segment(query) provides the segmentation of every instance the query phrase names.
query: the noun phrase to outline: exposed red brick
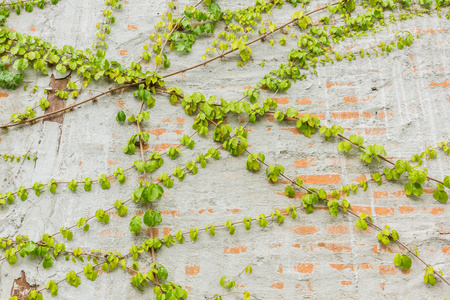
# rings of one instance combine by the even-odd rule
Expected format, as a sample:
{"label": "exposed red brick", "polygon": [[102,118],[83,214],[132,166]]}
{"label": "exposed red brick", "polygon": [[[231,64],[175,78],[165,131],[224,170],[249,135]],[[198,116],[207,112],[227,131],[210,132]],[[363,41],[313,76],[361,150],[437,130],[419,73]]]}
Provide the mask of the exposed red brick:
{"label": "exposed red brick", "polygon": [[435,87],[439,86],[444,87],[450,87],[450,82],[446,81],[445,81],[441,83],[432,82],[429,86],[431,87]]}
{"label": "exposed red brick", "polygon": [[327,174],[323,175],[299,175],[302,179],[304,184],[338,184],[341,180],[341,176],[337,174]]}
{"label": "exposed red brick", "polygon": [[339,271],[342,271],[348,268],[348,269],[352,269],[350,270],[354,271],[354,267],[353,265],[339,264],[330,264],[330,267]]}
{"label": "exposed red brick", "polygon": [[296,103],[299,104],[305,104],[303,105],[307,104],[311,104],[312,102],[311,103],[310,98],[305,98],[307,97],[303,98],[300,100],[301,99],[297,99]]}
{"label": "exposed red brick", "polygon": [[199,274],[200,268],[199,266],[186,266],[185,270],[186,274],[186,275],[191,276],[195,276]]}
{"label": "exposed red brick", "polygon": [[281,105],[288,104],[289,104],[289,98],[285,97],[281,97],[279,98],[274,98],[272,99],[278,103],[279,104],[283,104]]}
{"label": "exposed red brick", "polygon": [[309,226],[293,225],[295,226],[291,227],[291,232],[295,234],[311,234],[315,233],[319,231],[315,226]]}
{"label": "exposed red brick", "polygon": [[305,167],[309,166],[316,165],[315,161],[317,160],[314,158],[310,158],[308,163],[308,159],[307,158],[303,158],[305,159],[296,160],[294,167]]}
{"label": "exposed red brick", "polygon": [[280,282],[276,282],[278,283],[273,283],[272,286],[272,288],[279,289],[283,289],[284,287],[284,283]]}
{"label": "exposed red brick", "polygon": [[327,228],[327,233],[330,234],[348,234],[350,231],[348,226],[344,225],[328,225]]}
{"label": "exposed red brick", "polygon": [[346,252],[351,253],[352,251],[351,247],[345,244],[339,243],[317,243],[319,244],[309,246],[310,250],[313,251],[318,248],[323,248],[331,251],[334,253],[341,253],[345,251]]}
{"label": "exposed red brick", "polygon": [[397,272],[395,267],[390,265],[380,265],[379,268],[379,273],[388,274],[396,274]]}
{"label": "exposed red brick", "polygon": [[247,247],[243,246],[238,246],[234,247],[226,247],[224,250],[223,254],[238,254],[247,252]]}
{"label": "exposed red brick", "polygon": [[296,265],[295,264],[294,269],[295,271],[301,273],[312,273],[313,271],[313,264],[307,263],[301,263]]}

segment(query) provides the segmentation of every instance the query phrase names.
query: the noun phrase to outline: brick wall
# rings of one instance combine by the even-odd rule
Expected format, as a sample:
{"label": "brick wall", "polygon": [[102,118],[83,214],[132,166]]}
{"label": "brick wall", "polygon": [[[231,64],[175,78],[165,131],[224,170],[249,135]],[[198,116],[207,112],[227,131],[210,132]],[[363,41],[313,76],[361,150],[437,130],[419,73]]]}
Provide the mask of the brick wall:
{"label": "brick wall", "polygon": [[[217,229],[215,238],[201,232],[197,242],[188,241],[157,252],[157,260],[169,270],[169,279],[187,288],[192,299],[203,299],[217,293],[228,293],[219,286],[219,278],[236,276],[248,265],[253,265],[253,274],[236,277],[237,284],[233,291],[243,292],[247,290],[258,299],[362,299],[441,299],[449,295],[449,288],[440,281],[432,288],[423,282],[424,266],[414,259],[412,268],[405,273],[393,264],[394,254],[404,252],[395,245],[380,245],[372,228],[362,232],[354,226],[354,219],[344,213],[333,218],[322,203],[312,215],[301,212],[296,220],[288,219],[281,225],[271,222],[263,230],[254,223],[248,232],[238,225],[232,237],[224,229]],[[384,56],[346,61],[318,68],[318,76],[310,75],[307,80],[295,83],[287,93],[274,96],[282,111],[292,106],[302,113],[314,113],[327,125],[340,124],[346,129],[346,135],[359,134],[369,143],[384,145],[390,159],[407,158],[450,137],[449,43],[448,20],[425,16],[393,25],[379,34],[338,45],[340,49],[357,49],[391,39],[398,30],[408,30],[422,35],[410,48]],[[39,158],[35,164],[28,162],[21,164],[0,163],[0,169],[5,178],[0,184],[1,192],[55,179],[65,181],[111,173],[117,166],[127,167],[140,156],[122,154],[122,147],[136,130],[135,125],[119,124],[114,120],[118,110],[137,112],[140,104],[132,95],[132,89],[121,93],[107,96],[67,113],[62,124],[47,122],[11,129],[8,134],[0,134],[0,152],[36,152]],[[201,228],[208,224],[222,224],[227,220],[237,221],[291,205],[301,205],[301,191],[292,200],[284,195],[285,181],[269,184],[263,170],[254,173],[245,169],[246,156],[234,157],[221,150],[221,158],[210,163],[195,176],[189,174],[183,182],[178,182],[152,205],[162,212],[163,222],[152,232],[156,237],[197,226]],[[247,126],[250,152],[264,152],[267,163],[284,165],[290,178],[300,176],[307,186],[329,190],[364,179],[388,166],[384,162],[367,165],[361,162],[356,148],[348,154],[338,153],[336,140],[327,141],[317,134],[308,139],[297,131],[293,122],[278,123],[271,115]],[[419,249],[420,257],[442,271],[447,278],[450,271],[450,231],[448,206],[435,201],[432,196],[433,184],[426,183],[423,197],[407,197],[402,189],[406,181],[402,179],[379,186],[371,182],[366,192],[361,191],[348,197],[355,212],[373,215],[375,223],[391,225],[409,247]],[[104,191],[95,185],[89,194],[81,189],[74,193],[64,186],[55,194],[45,193],[39,198],[30,194],[29,200],[2,208],[1,237],[25,234],[36,240],[44,233],[57,232],[61,226],[73,225],[81,216],[91,216],[98,208],[108,208],[118,199],[126,200],[140,178],[131,171],[125,186],[113,181],[111,189]],[[288,47],[269,46],[268,41],[254,45],[252,61],[243,68],[236,67],[237,55],[168,79],[169,86],[180,86],[186,94],[201,90],[206,96],[217,95],[228,100],[242,98],[242,92],[284,61],[289,50],[295,46],[296,39],[287,36]],[[65,0],[54,6],[10,18],[6,25],[20,32],[36,35],[58,46],[70,44],[79,49],[88,48],[95,40],[95,25],[102,17],[103,2]],[[129,0],[116,16],[111,35],[106,38],[108,58],[127,63],[137,59],[160,13],[168,9],[164,1]],[[89,232],[75,231],[73,240],[66,246],[126,253],[131,245],[141,242],[151,235],[147,229],[135,237],[127,230],[131,216],[145,213],[145,206],[131,203],[125,218],[111,212],[109,225],[92,222]],[[185,115],[180,105],[172,106],[164,95],[156,95],[156,107],[150,109],[151,119],[143,124],[150,137],[147,154],[176,145],[183,134],[193,134],[191,117]],[[149,299],[151,290],[141,293],[129,284],[130,275],[118,270],[108,274],[102,272],[95,283],[82,278],[82,285],[76,289],[65,283],[60,286],[59,298]],[[0,269],[0,299],[8,298],[13,281],[24,269],[30,283],[43,287],[49,279],[61,280],[69,270],[82,270],[82,264],[65,263],[61,258],[48,270],[43,269],[39,259],[26,258],[11,267],[3,262]],[[36,104],[42,94],[19,90],[0,92],[0,122],[7,123],[12,113]],[[194,138],[196,144],[193,151],[183,147],[181,156],[173,162],[166,158],[164,166],[152,176],[167,172],[217,145],[210,136]],[[200,61],[205,49],[211,42],[211,37],[198,40],[190,54],[171,53],[171,70],[177,70]],[[438,151],[438,159],[425,162],[431,176],[441,179],[450,174],[450,158]],[[111,87],[110,83],[99,80],[82,93],[80,100]],[[27,70],[29,86],[48,86],[50,79]],[[289,20],[292,8],[274,11],[270,19],[278,21]],[[225,120],[234,126],[246,124],[246,117],[231,115]],[[223,7],[235,8],[248,5],[251,1],[218,2]],[[151,261],[150,255],[145,255],[140,266],[147,269]],[[265,90],[260,98],[273,95]],[[187,1],[178,1],[181,8]]]}

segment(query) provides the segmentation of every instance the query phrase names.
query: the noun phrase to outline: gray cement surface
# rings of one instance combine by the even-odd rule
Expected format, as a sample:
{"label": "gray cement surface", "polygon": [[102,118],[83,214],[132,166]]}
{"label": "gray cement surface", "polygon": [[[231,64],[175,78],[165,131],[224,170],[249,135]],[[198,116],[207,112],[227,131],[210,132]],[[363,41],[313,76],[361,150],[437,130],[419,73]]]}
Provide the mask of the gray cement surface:
{"label": "gray cement surface", "polygon": [[[394,254],[404,251],[395,245],[385,247],[378,243],[374,230],[363,232],[355,227],[353,217],[341,213],[335,218],[325,209],[319,209],[311,215],[300,212],[296,221],[289,218],[281,225],[270,222],[268,228],[260,229],[255,222],[248,232],[238,225],[232,237],[224,229],[217,229],[215,238],[201,232],[197,241],[160,249],[156,260],[167,268],[170,280],[186,288],[192,300],[229,292],[220,287],[219,278],[236,276],[248,265],[253,266],[253,274],[235,277],[238,292],[248,291],[258,299],[443,299],[450,296],[450,288],[438,279],[434,287],[423,283],[424,267],[416,258],[409,272],[403,272],[393,264]],[[349,40],[337,46],[338,50],[367,48],[392,39],[397,31],[408,30],[422,35],[411,47],[382,56],[341,62],[317,68],[318,76],[310,75],[306,80],[294,83],[289,92],[275,95],[281,110],[293,107],[300,111],[318,114],[325,125],[341,124],[346,130],[345,135],[359,134],[370,144],[383,144],[391,159],[407,158],[450,138],[449,20],[435,16],[425,16],[391,25],[388,30],[355,41]],[[109,174],[119,166],[126,168],[141,156],[123,154],[122,147],[136,130],[136,126],[116,123],[115,117],[118,110],[137,112],[140,104],[130,91],[107,96],[66,113],[62,124],[42,121],[30,126],[19,126],[0,134],[0,153],[37,153],[37,162],[11,163],[0,162],[1,181],[0,192],[15,191],[21,186],[31,186],[37,181],[45,183],[53,178],[62,181]],[[301,205],[301,199],[284,197],[285,184],[268,184],[264,170],[254,173],[245,169],[246,155],[234,158],[222,149],[220,159],[210,163],[195,176],[187,175],[183,182],[177,181],[152,207],[162,211],[163,221],[157,228],[158,236],[209,224],[222,224],[227,220],[237,221],[289,205]],[[385,163],[361,163],[357,148],[344,155],[337,150],[338,139],[327,141],[319,134],[307,138],[296,131],[293,123],[280,123],[267,116],[247,126],[250,151],[264,153],[269,164],[283,164],[289,177],[303,176],[307,186],[329,190],[358,181],[390,166]],[[406,178],[380,186],[370,183],[367,192],[359,191],[347,198],[359,212],[371,212],[377,225],[389,224],[409,247],[418,249],[420,257],[450,278],[450,231],[448,206],[434,200],[431,193],[435,185],[427,181],[424,195],[419,198],[406,196],[403,191]],[[117,199],[126,200],[137,185],[138,173],[131,171],[124,186],[114,182],[110,189],[105,191],[95,184],[89,194],[80,187],[74,193],[65,185],[60,185],[55,195],[45,191],[39,198],[30,193],[29,200],[1,208],[0,236],[11,237],[24,233],[36,241],[45,233],[57,232],[60,227],[74,225],[79,218],[93,215],[97,209],[111,207]],[[297,40],[287,35],[288,46],[270,46],[268,41],[254,44],[252,60],[242,68],[236,66],[238,54],[168,79],[168,85],[180,87],[188,94],[199,90],[207,96],[217,95],[228,100],[242,98],[242,92],[284,61]],[[7,26],[19,32],[35,35],[57,46],[72,45],[77,49],[89,48],[96,40],[95,24],[102,21],[103,1],[61,0],[59,4],[9,18]],[[166,1],[127,0],[106,38],[108,59],[126,63],[138,60],[160,14],[168,10]],[[130,203],[127,215],[121,218],[113,214],[108,225],[93,221],[89,231],[74,230],[74,239],[66,244],[67,248],[99,249],[126,253],[131,245],[142,243],[148,235],[133,236],[127,228],[131,217],[146,210],[142,204]],[[172,106],[165,95],[156,95],[156,107],[150,109],[151,119],[142,125],[151,134],[147,154],[178,143],[183,133],[191,135],[193,118],[185,115],[181,106]],[[155,299],[151,289],[140,292],[130,284],[130,275],[119,269],[90,282],[81,274],[82,282],[78,289],[62,282],[57,299]],[[81,271],[83,266],[59,258],[50,269],[43,269],[41,259],[27,257],[11,267],[4,260],[0,266],[0,299],[9,299],[13,282],[24,269],[29,283],[41,288],[50,280],[61,280],[69,270]],[[26,93],[19,89],[0,99],[0,124],[8,123],[10,114],[36,104],[51,80],[28,69],[25,75],[30,87]],[[212,37],[203,37],[196,42],[190,54],[170,52],[171,68],[159,71],[164,74],[201,62],[201,56],[212,41]],[[151,175],[155,178],[218,145],[209,137],[194,136],[196,146],[192,151],[184,147],[180,157],[173,161],[166,157],[164,167]],[[450,158],[438,150],[438,158],[425,161],[430,176],[441,179],[450,174]],[[97,94],[115,84],[101,80],[90,85],[77,100],[66,100],[71,104]],[[281,24],[290,19],[293,9],[287,5],[266,18]],[[246,7],[253,1],[218,1],[222,8]],[[245,124],[247,117],[230,115],[227,120],[233,127]],[[149,254],[144,254],[139,265],[147,270],[152,259]],[[33,85],[42,87],[35,95],[30,92]],[[242,299],[240,294],[232,294],[226,299]],[[271,96],[271,92],[264,91],[260,98]],[[186,1],[179,1],[177,14]]]}

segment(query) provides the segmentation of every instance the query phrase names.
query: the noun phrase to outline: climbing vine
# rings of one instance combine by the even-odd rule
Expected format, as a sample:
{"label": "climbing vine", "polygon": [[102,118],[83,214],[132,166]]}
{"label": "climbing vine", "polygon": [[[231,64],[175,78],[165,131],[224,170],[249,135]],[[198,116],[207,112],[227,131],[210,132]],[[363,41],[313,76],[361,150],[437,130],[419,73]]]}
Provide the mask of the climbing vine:
{"label": "climbing vine", "polygon": [[[401,185],[406,195],[431,200],[424,193],[424,188],[433,185],[432,197],[440,203],[447,203],[450,186],[450,172],[442,178],[431,177],[424,161],[450,154],[449,141],[443,141],[407,158],[393,159],[385,145],[371,144],[358,134],[347,134],[351,130],[340,124],[324,123],[318,115],[293,108],[279,109],[275,96],[298,86],[297,81],[313,78],[321,72],[321,67],[347,60],[355,64],[412,47],[419,37],[406,30],[398,31],[388,40],[379,41],[377,45],[365,45],[356,50],[343,48],[341,44],[349,39],[362,41],[370,34],[376,36],[392,24],[435,14],[441,18],[450,1],[343,0],[314,8],[309,0],[255,0],[251,6],[224,10],[225,2],[205,0],[180,8],[176,2],[171,2],[154,25],[154,31],[146,33],[149,38],[142,41],[144,53],[128,64],[108,59],[108,37],[121,17],[125,0],[105,0],[102,19],[96,23],[96,38],[91,47],[83,50],[67,45],[60,48],[41,38],[7,28],[12,13],[39,13],[35,8],[48,9],[49,5],[65,5],[64,1],[29,0],[0,4],[0,87],[4,90],[23,88],[25,93],[32,73],[45,77],[57,73],[67,79],[63,86],[42,91],[50,94],[46,99],[35,84],[32,94],[39,94],[39,100],[10,114],[8,123],[1,124],[2,135],[16,135],[15,127],[32,126],[39,121],[69,114],[75,108],[86,109],[85,104],[115,93],[132,91],[126,101],[138,103],[139,110],[120,109],[113,115],[100,116],[117,120],[116,126],[134,129],[123,141],[122,150],[124,161],[130,157],[133,162],[116,168],[107,174],[90,174],[81,178],[51,179],[46,182],[20,183],[19,188],[0,191],[0,205],[13,207],[28,199],[33,190],[36,198],[49,191],[53,199],[63,194],[90,192],[94,189],[107,191],[117,182],[129,195],[128,199],[114,201],[107,207],[98,207],[87,216],[71,216],[70,225],[62,225],[57,233],[42,232],[35,241],[25,234],[9,235],[2,238],[0,263],[14,264],[28,256],[36,260],[40,257],[44,270],[57,264],[81,262],[63,278],[47,280],[45,286],[36,287],[21,295],[11,295],[11,300],[26,299],[40,299],[60,295],[59,286],[65,282],[74,287],[82,285],[84,278],[95,282],[100,271],[109,272],[122,269],[127,280],[138,290],[147,292],[149,285],[156,299],[186,299],[190,294],[182,282],[172,282],[171,271],[158,261],[158,250],[183,244],[187,238],[194,242],[206,235],[216,238],[216,231],[221,230],[232,236],[238,231],[266,228],[271,224],[283,224],[287,218],[301,222],[300,213],[312,214],[322,204],[334,218],[342,214],[352,217],[355,228],[365,231],[370,227],[375,230],[374,239],[385,246],[396,243],[403,252],[392,255],[391,260],[399,269],[408,270],[417,263],[423,271],[425,284],[435,285],[439,281],[446,290],[450,285],[443,272],[422,258],[406,233],[409,228],[394,228],[387,224],[377,224],[373,215],[359,212],[352,203],[351,196],[361,190],[365,192],[370,184],[381,185],[388,181]],[[166,216],[152,207],[175,185],[183,186],[187,175],[196,175],[215,162],[242,157],[248,158],[241,165],[258,181],[257,173],[265,173],[265,178],[286,196],[286,205],[239,220],[222,219],[216,223],[200,224],[158,237],[153,234],[153,229],[161,224]],[[258,151],[265,141],[249,145],[253,124],[263,121],[263,117],[272,118],[301,134],[302,140],[320,135],[344,157],[358,156],[363,166],[371,169],[370,178],[331,189],[312,187],[299,176],[290,175],[293,171],[279,163],[268,153]],[[253,53],[265,47],[291,47],[286,57],[277,57],[278,68],[266,72],[262,77],[251,76],[252,84],[247,87],[239,100],[226,99],[219,95],[207,95],[207,86],[191,93],[177,81],[171,81],[171,77],[199,68],[208,68],[211,62],[228,59],[244,70],[250,66],[264,68],[266,58],[261,59]],[[106,251],[81,247],[66,248],[65,240],[79,243],[94,221],[105,227],[111,226],[111,212],[128,221],[127,234],[137,237],[145,231],[150,234],[143,242],[127,246],[128,252],[119,254],[113,246]],[[189,116],[192,127],[190,134],[183,134],[178,143],[149,154],[147,149],[152,142],[149,125],[160,102],[166,101]],[[236,282],[244,272],[251,278],[252,266],[248,264],[242,272],[233,277],[223,273],[213,296],[205,295],[206,299],[220,299],[237,293],[244,299],[259,299],[258,291],[235,291]],[[24,163],[38,160],[38,154],[0,154],[6,162]],[[188,55],[198,62],[178,69],[175,58]],[[89,88],[96,88],[99,82],[111,84],[109,89],[85,96]],[[213,146],[202,152],[197,152],[202,136],[208,138]],[[277,11],[289,11],[290,19],[278,21]],[[70,101],[74,104],[54,107],[54,100]],[[144,211],[138,215],[128,207],[134,203]],[[138,185],[129,180],[128,174],[139,175]],[[166,168],[167,157],[177,165],[172,170]],[[206,45],[197,58],[192,50]],[[149,266],[144,263],[146,254],[152,258]],[[242,119],[239,124],[234,123],[235,117]],[[20,153],[18,148],[7,152]],[[186,155],[191,158],[179,163]],[[450,19],[450,11],[444,17]]]}

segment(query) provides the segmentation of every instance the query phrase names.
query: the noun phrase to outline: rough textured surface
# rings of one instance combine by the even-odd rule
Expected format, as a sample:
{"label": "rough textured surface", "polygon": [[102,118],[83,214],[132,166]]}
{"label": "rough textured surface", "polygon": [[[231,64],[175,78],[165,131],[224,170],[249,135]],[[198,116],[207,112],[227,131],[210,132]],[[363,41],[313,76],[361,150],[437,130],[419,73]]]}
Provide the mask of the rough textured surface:
{"label": "rough textured surface", "polygon": [[[393,244],[386,248],[379,244],[372,229],[363,232],[355,228],[353,217],[343,214],[334,217],[320,207],[311,215],[300,213],[296,220],[288,219],[281,225],[272,223],[264,230],[255,225],[248,233],[240,225],[233,236],[218,228],[215,238],[201,232],[198,241],[161,249],[156,259],[167,268],[171,280],[187,288],[192,299],[203,299],[217,293],[226,294],[219,284],[221,276],[235,277],[248,265],[253,265],[253,274],[236,277],[238,293],[247,290],[259,299],[441,299],[450,296],[450,289],[439,280],[433,288],[423,282],[424,266],[414,258],[411,271],[403,272],[393,264],[395,253],[403,251]],[[342,62],[318,68],[318,75],[294,84],[287,94],[276,94],[280,109],[291,107],[318,115],[326,125],[340,124],[346,128],[346,136],[357,132],[371,144],[384,144],[391,159],[407,158],[450,137],[449,20],[427,16],[399,23],[376,35],[343,43],[340,48],[365,48],[394,38],[395,31],[404,30],[423,34],[410,48],[384,56]],[[123,155],[122,147],[136,130],[136,126],[116,123],[115,116],[120,108],[128,113],[138,111],[139,105],[131,90],[101,98],[66,113],[62,124],[47,121],[28,126],[15,127],[0,136],[0,153],[37,153],[38,161],[19,164],[0,162],[2,178],[0,193],[31,185],[37,181],[45,183],[54,178],[60,181],[110,174],[119,166],[128,167],[140,155]],[[253,174],[245,169],[246,156],[233,157],[221,150],[221,159],[209,164],[195,176],[188,175],[152,205],[163,213],[163,221],[154,232],[158,236],[208,224],[221,224],[228,219],[236,221],[290,205],[301,205],[300,196],[290,199],[284,196],[285,183],[269,184],[263,171]],[[355,182],[387,167],[385,163],[362,164],[356,149],[345,155],[337,151],[338,140],[325,141],[322,136],[314,135],[309,139],[298,133],[293,123],[278,123],[270,117],[265,117],[248,126],[250,151],[265,153],[267,163],[284,165],[288,176],[301,176],[309,187],[331,189]],[[420,257],[448,275],[450,271],[450,227],[448,206],[435,201],[431,194],[434,184],[428,183],[422,198],[404,196],[404,179],[379,186],[372,183],[366,192],[360,191],[347,199],[361,212],[371,213],[377,225],[390,224],[408,246],[419,249]],[[89,194],[80,188],[74,193],[61,184],[56,194],[44,193],[39,198],[30,193],[29,200],[1,208],[0,236],[28,235],[36,241],[45,233],[56,233],[61,226],[72,226],[80,217],[93,215],[98,208],[110,208],[117,199],[127,199],[139,180],[136,172],[128,172],[129,179],[124,186],[114,182],[109,190],[103,191],[96,185]],[[295,39],[287,36],[288,46],[269,46],[268,42],[254,44],[252,62],[242,68],[236,67],[237,54],[167,80],[168,84],[181,87],[186,94],[201,90],[207,96],[216,94],[229,100],[242,98],[242,92],[284,61],[290,48],[295,47]],[[78,49],[88,48],[95,40],[95,24],[102,21],[103,1],[60,0],[60,4],[9,18],[7,26],[18,31],[38,36],[60,47],[68,43]],[[106,37],[108,58],[127,63],[137,59],[160,13],[168,10],[165,1],[128,0],[117,16],[111,35]],[[133,236],[128,229],[129,218],[144,211],[146,207],[132,203],[125,218],[112,214],[108,225],[92,221],[90,231],[74,230],[74,239],[66,244],[68,248],[98,249],[126,253],[132,244],[141,243],[146,235]],[[178,143],[182,134],[192,134],[192,118],[185,115],[181,106],[171,106],[166,96],[158,95],[149,121],[143,126],[151,135],[148,154]],[[94,283],[83,278],[79,289],[61,283],[58,299],[147,299],[155,297],[149,288],[143,293],[131,286],[129,273],[117,270],[109,274],[102,273]],[[82,265],[58,259],[50,269],[43,269],[41,259],[27,257],[12,267],[2,261],[0,271],[0,299],[8,299],[14,280],[25,270],[28,282],[42,288],[49,279],[61,280],[69,270],[81,271]],[[49,82],[49,77],[37,76],[34,71],[27,71],[29,86],[40,85],[40,92],[7,91],[0,94],[0,124],[8,122],[11,114],[37,104]],[[167,162],[154,176],[167,172],[217,145],[208,137],[195,136],[195,150],[184,149],[180,158]],[[189,55],[170,53],[172,71],[197,63],[212,38],[199,39]],[[438,159],[425,162],[432,176],[441,179],[450,174],[450,159],[438,150]],[[98,81],[82,92],[80,101],[110,87],[110,82]],[[287,6],[267,17],[280,23],[291,18],[292,8]],[[252,1],[219,1],[222,8],[246,7]],[[230,116],[227,121],[234,125],[247,122],[245,117]],[[140,267],[147,267],[152,258],[146,253]],[[242,297],[237,294],[226,297],[232,299]],[[267,64],[263,69],[259,64],[262,60]],[[80,100],[68,99],[68,105]],[[264,91],[262,98],[272,95]]]}

